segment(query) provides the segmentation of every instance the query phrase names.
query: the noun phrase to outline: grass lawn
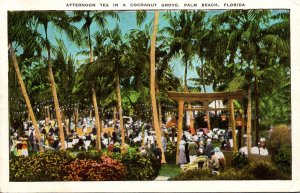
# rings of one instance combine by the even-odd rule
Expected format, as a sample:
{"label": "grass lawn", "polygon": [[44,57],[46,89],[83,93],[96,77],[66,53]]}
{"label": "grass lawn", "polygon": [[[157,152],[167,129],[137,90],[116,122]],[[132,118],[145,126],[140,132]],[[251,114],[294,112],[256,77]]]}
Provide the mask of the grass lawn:
{"label": "grass lawn", "polygon": [[179,166],[175,164],[163,164],[161,167],[160,171],[159,172],[159,176],[164,176],[171,177],[175,176],[179,174],[181,170]]}

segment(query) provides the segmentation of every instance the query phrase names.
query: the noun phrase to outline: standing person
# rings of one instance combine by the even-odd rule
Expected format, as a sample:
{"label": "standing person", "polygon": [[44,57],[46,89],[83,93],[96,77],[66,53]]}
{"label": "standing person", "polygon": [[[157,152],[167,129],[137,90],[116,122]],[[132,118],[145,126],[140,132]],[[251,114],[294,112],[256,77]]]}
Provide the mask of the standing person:
{"label": "standing person", "polygon": [[231,151],[231,144],[228,138],[226,142],[225,149],[227,151]]}
{"label": "standing person", "polygon": [[117,138],[116,127],[112,133],[112,139],[114,143],[117,142]]}
{"label": "standing person", "polygon": [[186,143],[185,144],[185,150],[186,160],[188,164],[190,162],[189,155],[188,144],[187,139],[185,135],[182,136],[182,141],[183,139]]}
{"label": "standing person", "polygon": [[212,142],[211,144],[211,139],[207,139],[207,143],[205,149],[205,153],[207,157],[208,155],[209,160],[211,157],[211,152],[213,149]]}
{"label": "standing person", "polygon": [[188,144],[189,156],[191,164],[193,161],[194,163],[194,161],[197,157],[197,153],[198,147],[195,141],[193,140]]}
{"label": "standing person", "polygon": [[199,155],[203,155],[205,149],[203,140],[200,140],[199,144],[198,153]]}
{"label": "standing person", "polygon": [[221,170],[224,170],[226,163],[225,157],[223,153],[224,152],[221,152],[219,147],[217,147],[214,149],[215,153],[216,157],[217,157],[219,162],[219,166]]}
{"label": "standing person", "polygon": [[21,141],[22,145],[22,151],[21,155],[24,156],[28,156],[28,147],[27,143],[28,145],[27,140],[29,140],[25,137],[23,138],[22,139],[22,143]]}
{"label": "standing person", "polygon": [[187,163],[185,148],[186,142],[182,139],[179,144],[179,150],[178,163],[180,166],[181,167],[182,165]]}
{"label": "standing person", "polygon": [[31,127],[29,130],[29,148],[32,150],[36,150],[34,142],[36,141],[33,139],[35,139],[34,135],[35,137],[35,132],[33,128]]}
{"label": "standing person", "polygon": [[211,151],[211,154],[210,165],[213,171],[214,172],[218,172],[219,168],[219,162],[218,158],[215,153],[215,151]]}
{"label": "standing person", "polygon": [[164,135],[160,138],[162,138],[162,144],[163,152],[165,153],[167,150],[167,140],[165,136]]}

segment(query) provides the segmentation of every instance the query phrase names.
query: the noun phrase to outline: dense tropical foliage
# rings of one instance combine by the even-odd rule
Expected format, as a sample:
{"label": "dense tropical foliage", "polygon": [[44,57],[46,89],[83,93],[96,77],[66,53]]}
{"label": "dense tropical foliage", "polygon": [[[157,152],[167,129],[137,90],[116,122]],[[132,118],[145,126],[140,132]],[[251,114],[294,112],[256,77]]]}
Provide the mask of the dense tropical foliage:
{"label": "dense tropical foliage", "polygon": [[[262,132],[277,124],[291,125],[291,85],[289,12],[277,10],[250,10],[206,11],[202,10],[192,11],[179,11],[148,12],[78,11],[16,11],[8,13],[9,67],[9,115],[10,127],[21,131],[23,120],[31,120],[35,131],[37,143],[41,143],[38,121],[52,118],[57,121],[61,148],[65,149],[65,138],[74,122],[75,126],[79,117],[94,117],[97,136],[95,147],[99,152],[102,148],[100,134],[103,129],[103,120],[108,119],[118,120],[120,126],[121,144],[121,152],[125,153],[126,131],[122,116],[131,116],[134,120],[150,123],[155,131],[158,146],[162,149],[161,128],[170,113],[176,115],[173,110],[179,106],[167,96],[167,91],[202,92],[214,92],[244,90],[245,96],[244,101],[234,101],[235,107],[243,107],[241,111],[236,110],[235,115],[245,117],[248,149],[252,143],[257,144]],[[68,169],[64,179],[75,180],[85,179],[102,179],[102,169],[98,176],[82,176],[78,173],[74,179],[69,168],[94,165],[96,170],[103,166],[122,169],[122,179],[126,179],[125,173],[129,171],[132,179],[153,179],[158,172],[150,170],[148,177],[140,176],[129,169],[132,164],[127,156],[117,161],[92,161],[75,161],[67,159],[61,158],[61,167],[68,162]],[[279,148],[273,158],[282,169],[290,171],[290,155],[286,147]],[[270,177],[275,170],[272,165],[261,163],[270,173]],[[32,163],[36,159],[46,159],[48,153],[42,157],[37,157],[24,161]],[[174,151],[167,153],[167,160],[173,160]],[[256,165],[250,165],[247,170],[256,171]],[[54,180],[62,178],[58,170]],[[162,164],[166,161],[164,153],[162,151]],[[141,164],[147,165],[149,160],[145,159]],[[254,176],[244,176],[245,180]],[[229,105],[229,100],[223,102]]]}

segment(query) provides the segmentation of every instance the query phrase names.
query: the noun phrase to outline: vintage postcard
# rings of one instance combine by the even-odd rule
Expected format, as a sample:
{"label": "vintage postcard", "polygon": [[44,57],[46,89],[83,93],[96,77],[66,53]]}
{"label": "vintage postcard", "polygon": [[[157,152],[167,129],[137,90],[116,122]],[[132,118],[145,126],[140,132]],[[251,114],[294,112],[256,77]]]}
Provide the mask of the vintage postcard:
{"label": "vintage postcard", "polygon": [[0,173],[0,192],[296,192],[300,191],[299,160],[299,126],[300,92],[298,87],[300,71],[299,59],[300,51],[300,0],[281,1],[269,0],[265,1],[251,0],[231,1],[227,0],[201,1],[191,0],[153,1],[103,0],[59,1],[41,0],[0,0],[1,9],[0,82],[0,134],[1,138]]}

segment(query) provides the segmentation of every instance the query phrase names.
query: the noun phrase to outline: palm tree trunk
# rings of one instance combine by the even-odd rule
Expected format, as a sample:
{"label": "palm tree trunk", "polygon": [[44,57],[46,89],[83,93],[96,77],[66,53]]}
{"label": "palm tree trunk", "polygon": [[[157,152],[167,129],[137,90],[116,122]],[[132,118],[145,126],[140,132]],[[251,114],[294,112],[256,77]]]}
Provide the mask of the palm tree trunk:
{"label": "palm tree trunk", "polygon": [[152,37],[151,38],[150,58],[150,91],[152,108],[152,112],[153,124],[156,134],[156,138],[158,145],[162,152],[162,158],[161,163],[166,163],[165,157],[162,146],[161,131],[160,127],[159,126],[157,111],[156,95],[155,92],[155,54],[156,38],[158,22],[159,11],[155,11]]}
{"label": "palm tree trunk", "polygon": [[100,117],[99,115],[97,102],[96,93],[94,88],[92,88],[92,97],[94,109],[96,122],[97,131],[96,146],[98,147],[96,147],[99,152],[101,149],[101,128]]}
{"label": "palm tree trunk", "polygon": [[[97,130],[96,147],[99,152],[101,149],[101,135],[102,123],[101,118],[99,114],[97,102],[96,91],[95,92],[95,87],[93,84],[92,89],[92,98],[93,104],[95,115],[96,126]],[[93,62],[93,54],[91,38],[90,31],[90,25],[87,26],[88,34],[89,50],[90,62]]]}
{"label": "palm tree trunk", "polygon": [[78,119],[78,112],[79,114],[78,109],[79,108],[78,103],[75,108],[74,117],[74,122],[75,128],[74,126],[74,131],[76,131],[76,127]]}
{"label": "palm tree trunk", "polygon": [[254,104],[255,112],[254,123],[255,141],[255,145],[259,144],[258,143],[259,129],[259,122],[258,118],[259,114],[259,109],[258,104],[259,106],[258,90],[257,69],[257,61],[256,56],[254,56],[253,61],[254,68],[253,71],[255,80],[254,85]]}
{"label": "palm tree trunk", "polygon": [[251,108],[251,83],[249,80],[248,96],[247,114],[247,146],[248,154],[248,158],[250,158],[251,154],[251,145],[252,147],[251,140],[251,121],[252,117]]}
{"label": "palm tree trunk", "polygon": [[[157,103],[158,107],[158,113],[159,125],[161,129],[162,123],[162,117],[161,104],[159,99]],[[156,87],[155,88],[156,92],[156,96],[159,96],[159,88],[157,82],[156,83]]]}
{"label": "palm tree trunk", "polygon": [[48,23],[44,24],[44,28],[46,37],[47,58],[48,70],[48,74],[50,82],[50,86],[53,98],[54,106],[56,115],[56,119],[58,124],[59,132],[59,136],[61,144],[61,148],[64,149],[65,149],[65,140],[61,117],[59,104],[57,94],[53,72],[52,68],[51,59],[50,43],[48,39],[48,34],[47,30],[48,26],[47,24]]}
{"label": "palm tree trunk", "polygon": [[54,77],[52,69],[52,65],[50,59],[50,47],[51,46],[47,45],[48,57],[47,61],[48,65],[48,73],[50,81],[50,86],[53,98],[55,110],[56,116],[57,121],[59,130],[59,136],[61,144],[61,148],[64,149],[65,149],[65,140],[64,133],[63,129],[61,116],[59,104],[57,95],[57,91],[56,90]]}
{"label": "palm tree trunk", "polygon": [[113,124],[114,129],[116,124],[117,118],[117,112],[115,106],[113,109],[113,121],[114,119]]}
{"label": "palm tree trunk", "polygon": [[206,93],[206,90],[204,78],[204,68],[203,64],[205,63],[202,62],[201,72],[201,76],[203,88],[204,93]]}
{"label": "palm tree trunk", "polygon": [[119,76],[118,69],[116,71],[116,88],[117,102],[117,106],[119,114],[120,126],[122,140],[122,144],[121,145],[122,152],[124,151],[125,139],[125,131],[123,122],[122,107],[121,91],[120,88]]}
{"label": "palm tree trunk", "polygon": [[16,75],[19,83],[22,95],[24,97],[26,105],[28,109],[29,117],[30,115],[35,131],[35,136],[38,142],[40,152],[44,152],[43,148],[41,144],[40,134],[37,122],[32,108],[30,100],[27,93],[25,85],[22,78],[18,64],[14,50],[14,49],[11,43],[9,43],[9,48],[11,51],[11,55],[15,71],[16,71]]}
{"label": "palm tree trunk", "polygon": [[254,94],[255,100],[254,98],[255,113],[254,126],[255,128],[254,127],[255,133],[255,144],[257,145],[259,141],[259,101],[258,88],[258,84],[257,75],[255,77],[254,90]]}
{"label": "palm tree trunk", "polygon": [[230,117],[232,129],[233,145],[233,151],[236,152],[238,151],[237,145],[236,130],[235,118],[234,111],[234,106],[232,98],[229,103],[230,103]]}
{"label": "palm tree trunk", "polygon": [[188,92],[187,79],[187,74],[188,62],[186,59],[185,64],[184,79],[184,92]]}
{"label": "palm tree trunk", "polygon": [[176,156],[176,162],[178,165],[179,157],[179,144],[181,139],[182,133],[183,116],[183,114],[184,101],[183,100],[179,100],[178,105],[178,126],[177,141]]}

